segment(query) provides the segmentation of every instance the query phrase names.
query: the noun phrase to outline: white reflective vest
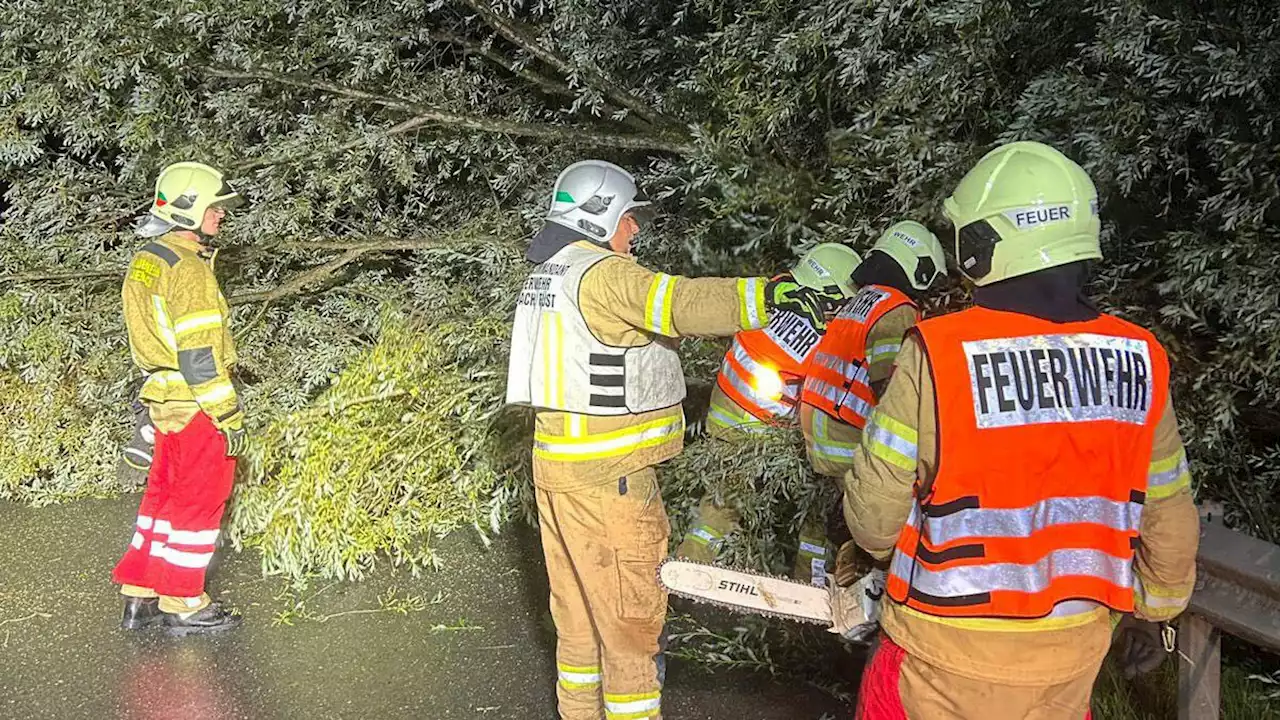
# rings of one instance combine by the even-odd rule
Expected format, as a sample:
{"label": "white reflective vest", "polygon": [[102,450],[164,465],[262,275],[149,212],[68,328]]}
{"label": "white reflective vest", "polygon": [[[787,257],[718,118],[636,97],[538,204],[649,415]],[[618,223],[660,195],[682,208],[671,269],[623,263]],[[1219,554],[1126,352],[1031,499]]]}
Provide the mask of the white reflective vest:
{"label": "white reflective vest", "polygon": [[578,304],[582,276],[598,262],[616,255],[585,243],[573,243],[533,270],[521,291],[514,321],[506,397],[507,404],[530,405],[543,409],[601,416],[637,414],[673,406],[684,400],[686,389],[678,352],[656,337],[649,344],[633,347],[615,347],[601,342],[592,334]]}

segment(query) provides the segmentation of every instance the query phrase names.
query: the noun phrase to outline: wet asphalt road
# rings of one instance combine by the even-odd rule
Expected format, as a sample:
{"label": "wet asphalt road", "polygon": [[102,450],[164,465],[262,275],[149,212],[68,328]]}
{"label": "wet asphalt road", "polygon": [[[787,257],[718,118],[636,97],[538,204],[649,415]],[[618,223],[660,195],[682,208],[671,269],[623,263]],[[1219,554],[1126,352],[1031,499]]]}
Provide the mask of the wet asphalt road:
{"label": "wet asphalt road", "polygon": [[[129,539],[138,495],[112,500],[93,500],[37,510],[0,502],[0,719],[53,718],[202,720],[326,718],[554,719],[554,634],[546,608],[546,589],[536,534],[523,526],[506,532],[486,552],[474,536],[464,531],[438,543],[447,568],[416,579],[383,571],[365,582],[330,585],[306,603],[306,609],[320,618],[284,624],[280,613],[290,607],[279,580],[260,578],[255,554],[223,551],[212,575],[211,592],[243,609],[246,624],[230,635],[178,639],[119,631],[119,600],[108,573]],[[763,674],[708,674],[675,660],[669,670],[663,705],[667,720],[716,720],[851,717],[850,709],[815,689],[782,684]],[[377,610],[387,593],[426,600],[426,608],[405,614]]]}

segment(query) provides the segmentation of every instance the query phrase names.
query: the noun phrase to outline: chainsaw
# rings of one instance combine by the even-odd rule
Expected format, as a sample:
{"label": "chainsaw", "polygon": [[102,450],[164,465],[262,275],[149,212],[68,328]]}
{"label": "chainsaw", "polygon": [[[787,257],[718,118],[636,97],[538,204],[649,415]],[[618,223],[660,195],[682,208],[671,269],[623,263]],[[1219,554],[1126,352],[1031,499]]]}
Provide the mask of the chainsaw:
{"label": "chainsaw", "polygon": [[839,588],[829,576],[827,587],[681,559],[668,559],[659,565],[658,582],[670,593],[699,602],[727,608],[735,612],[773,617],[822,625],[851,641],[858,641],[870,636],[879,624],[879,599],[883,596],[885,577],[883,571],[873,570],[849,587]]}

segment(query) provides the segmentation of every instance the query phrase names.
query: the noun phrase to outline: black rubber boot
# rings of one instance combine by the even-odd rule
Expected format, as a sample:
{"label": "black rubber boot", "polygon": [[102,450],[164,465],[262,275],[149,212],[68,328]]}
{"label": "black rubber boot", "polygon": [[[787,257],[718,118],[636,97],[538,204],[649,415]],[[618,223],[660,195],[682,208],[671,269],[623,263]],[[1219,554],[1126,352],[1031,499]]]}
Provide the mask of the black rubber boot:
{"label": "black rubber boot", "polygon": [[157,626],[163,622],[163,614],[159,609],[157,598],[147,598],[125,597],[123,613],[120,627],[125,630],[140,630]]}
{"label": "black rubber boot", "polygon": [[181,615],[165,613],[163,619],[165,632],[170,635],[179,636],[207,633],[218,633],[233,629],[241,624],[243,619],[241,615],[215,601],[201,610],[194,613],[184,619]]}

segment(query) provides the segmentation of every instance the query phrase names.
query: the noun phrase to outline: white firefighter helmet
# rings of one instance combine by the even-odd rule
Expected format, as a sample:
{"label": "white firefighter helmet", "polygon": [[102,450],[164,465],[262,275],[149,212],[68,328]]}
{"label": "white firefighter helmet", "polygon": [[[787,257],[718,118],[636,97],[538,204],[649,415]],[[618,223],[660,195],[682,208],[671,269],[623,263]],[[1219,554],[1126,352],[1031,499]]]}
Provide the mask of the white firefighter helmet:
{"label": "white firefighter helmet", "polygon": [[606,242],[614,235],[625,213],[650,204],[638,189],[632,175],[617,165],[601,160],[585,160],[570,165],[558,176],[546,221],[576,230],[599,242]]}

